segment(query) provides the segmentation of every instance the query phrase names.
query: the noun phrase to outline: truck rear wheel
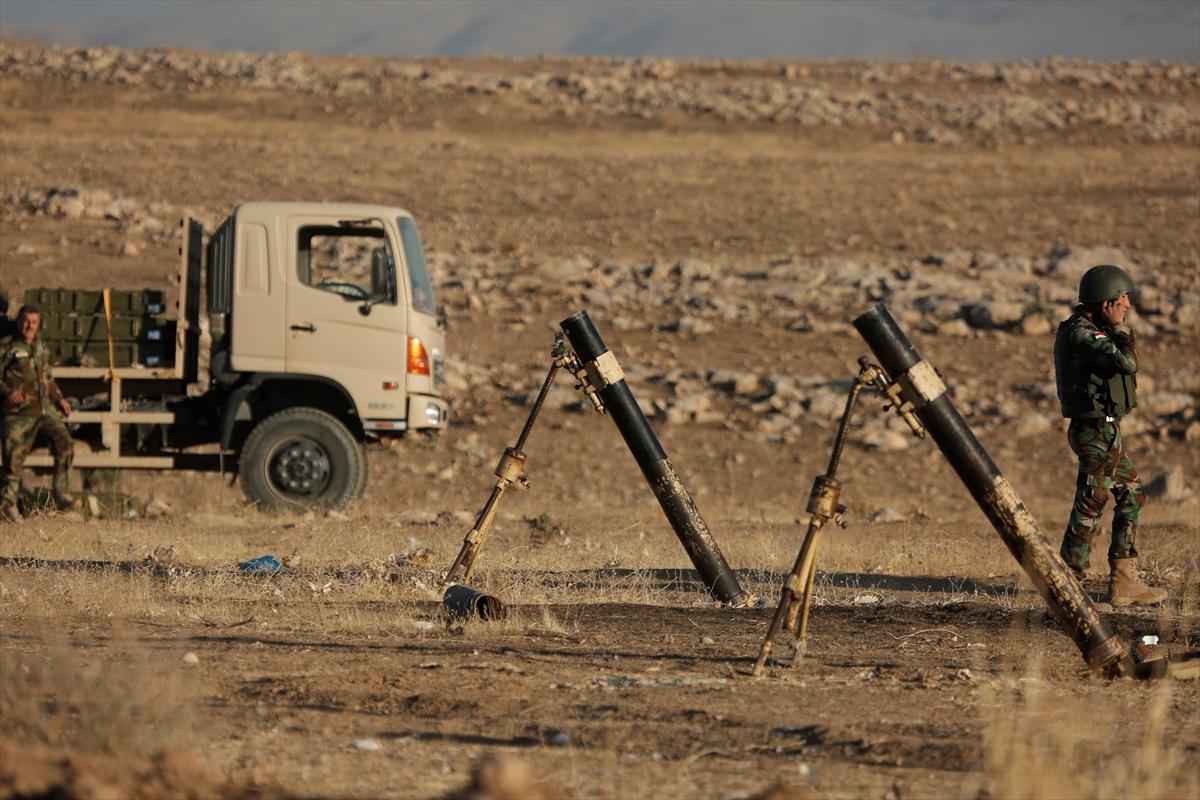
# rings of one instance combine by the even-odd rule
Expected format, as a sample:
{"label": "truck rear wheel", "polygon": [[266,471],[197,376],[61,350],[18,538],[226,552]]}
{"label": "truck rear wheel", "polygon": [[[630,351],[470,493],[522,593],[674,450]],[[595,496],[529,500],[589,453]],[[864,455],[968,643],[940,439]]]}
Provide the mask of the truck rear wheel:
{"label": "truck rear wheel", "polygon": [[334,416],[315,408],[291,408],[276,413],[266,418],[253,429],[242,448],[239,470],[243,492],[249,500],[263,510],[305,510],[315,508],[339,509],[363,490],[367,472],[365,452],[346,427]]}

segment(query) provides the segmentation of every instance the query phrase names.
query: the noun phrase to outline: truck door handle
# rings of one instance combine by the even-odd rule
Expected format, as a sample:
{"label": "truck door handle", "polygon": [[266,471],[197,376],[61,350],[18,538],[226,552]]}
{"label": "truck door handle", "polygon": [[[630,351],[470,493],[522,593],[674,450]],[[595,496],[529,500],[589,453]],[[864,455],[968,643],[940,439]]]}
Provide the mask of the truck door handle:
{"label": "truck door handle", "polygon": [[310,323],[291,324],[290,329],[295,331],[314,333],[316,330],[315,324]]}

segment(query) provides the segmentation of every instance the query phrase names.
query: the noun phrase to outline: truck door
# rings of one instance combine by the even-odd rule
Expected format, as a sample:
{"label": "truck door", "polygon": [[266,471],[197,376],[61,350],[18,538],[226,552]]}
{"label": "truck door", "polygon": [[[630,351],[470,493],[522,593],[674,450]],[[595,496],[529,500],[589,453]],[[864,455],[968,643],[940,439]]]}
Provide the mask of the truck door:
{"label": "truck door", "polygon": [[289,266],[286,300],[287,336],[285,350],[285,372],[330,378],[349,390],[361,419],[401,419],[405,418],[406,308],[403,283],[396,278],[396,247],[380,221],[361,220],[345,223],[314,218],[294,218],[289,221]]}

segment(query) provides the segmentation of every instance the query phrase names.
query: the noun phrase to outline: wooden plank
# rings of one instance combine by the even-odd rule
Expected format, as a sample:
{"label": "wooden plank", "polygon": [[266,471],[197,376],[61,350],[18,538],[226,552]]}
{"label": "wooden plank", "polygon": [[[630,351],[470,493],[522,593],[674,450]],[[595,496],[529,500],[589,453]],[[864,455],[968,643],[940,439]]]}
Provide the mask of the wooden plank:
{"label": "wooden plank", "polygon": [[197,380],[200,325],[201,272],[203,263],[203,228],[199,222],[191,218],[181,219],[182,235],[180,273],[180,292],[178,303],[175,362],[174,367],[176,375],[188,383]]}
{"label": "wooden plank", "polygon": [[[113,371],[118,378],[134,380],[168,379],[177,381],[179,377],[172,368],[121,367]],[[52,370],[52,376],[56,379],[105,379],[109,374],[109,369],[105,367],[55,366]]]}
{"label": "wooden plank", "polygon": [[72,413],[68,421],[72,423],[101,423],[114,422],[120,424],[170,424],[175,422],[174,412],[135,411],[124,411],[115,413],[107,411],[77,411]]}
{"label": "wooden plank", "polygon": [[[73,468],[128,468],[167,469],[175,467],[175,459],[171,456],[121,456],[101,452],[77,453],[73,463]],[[54,458],[48,454],[30,454],[25,461],[26,467],[52,467]]]}

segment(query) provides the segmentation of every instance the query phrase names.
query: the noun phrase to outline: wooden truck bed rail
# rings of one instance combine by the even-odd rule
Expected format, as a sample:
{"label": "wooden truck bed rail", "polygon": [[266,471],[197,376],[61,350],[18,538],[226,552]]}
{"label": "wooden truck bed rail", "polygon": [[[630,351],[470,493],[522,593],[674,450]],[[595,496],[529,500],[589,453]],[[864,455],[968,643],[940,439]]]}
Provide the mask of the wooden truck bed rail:
{"label": "wooden truck bed rail", "polygon": [[[147,382],[163,382],[181,390],[197,379],[199,347],[203,228],[196,220],[189,218],[181,221],[182,239],[180,250],[180,292],[176,325],[175,359],[171,366],[156,367],[60,366],[53,367],[53,375],[68,396],[73,383],[86,386],[90,394],[97,389],[108,394],[108,410],[80,410],[70,416],[68,423],[99,424],[101,433],[100,447],[96,448],[87,442],[76,440],[74,466],[82,468],[139,468],[160,469],[176,467],[183,456],[126,454],[122,452],[122,426],[141,424],[173,425],[175,421],[174,413],[165,411],[123,410],[122,386],[125,381],[147,388]],[[44,451],[29,454],[25,464],[32,467],[52,466],[52,456]]]}

